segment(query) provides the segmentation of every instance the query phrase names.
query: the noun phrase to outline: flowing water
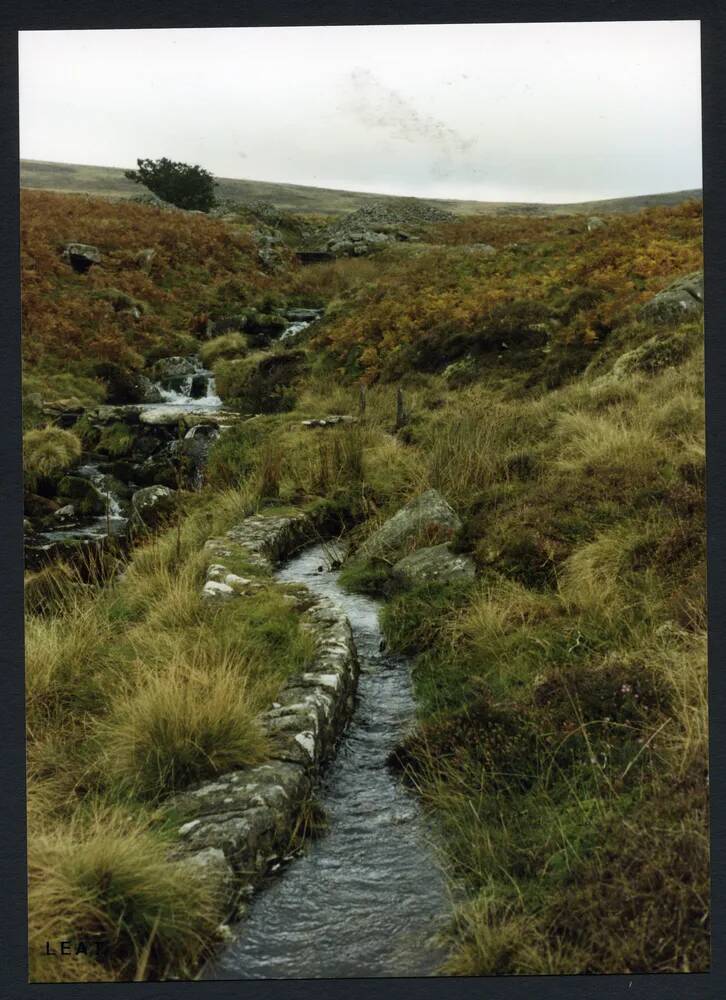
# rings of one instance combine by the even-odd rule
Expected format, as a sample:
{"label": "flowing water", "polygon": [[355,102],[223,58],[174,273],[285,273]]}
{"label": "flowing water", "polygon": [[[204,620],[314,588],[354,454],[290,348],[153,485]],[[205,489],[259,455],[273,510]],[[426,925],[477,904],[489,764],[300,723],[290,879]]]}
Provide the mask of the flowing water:
{"label": "flowing water", "polygon": [[328,817],[329,828],[254,896],[248,914],[234,929],[236,937],[205,971],[205,979],[327,978],[434,975],[445,955],[434,939],[451,912],[444,876],[437,865],[431,845],[433,833],[421,812],[416,796],[386,766],[387,756],[414,720],[414,706],[408,661],[383,651],[377,602],[365,596],[348,594],[338,585],[338,574],[328,568],[329,547],[315,545],[290,561],[276,576],[282,581],[304,583],[312,591],[331,597],[346,613],[351,623],[361,667],[356,708],[350,724],[316,794]]}
{"label": "flowing water", "polygon": [[89,480],[97,487],[106,502],[107,511],[102,515],[87,519],[81,524],[72,519],[67,525],[40,533],[40,537],[51,542],[71,541],[75,539],[99,539],[108,535],[114,537],[124,535],[128,525],[128,519],[124,514],[118,498],[113,494],[107,479],[95,463],[86,463],[73,470],[73,475]]}
{"label": "flowing water", "polygon": [[[100,516],[80,518],[74,517],[50,530],[38,532],[38,536],[45,543],[100,540],[107,536],[117,537],[126,534],[129,522],[108,479],[94,462],[87,462],[72,471],[72,475],[87,479],[97,487],[106,502],[106,512]],[[163,382],[153,383],[162,396],[162,402],[142,405],[144,410],[178,411],[179,415],[215,413],[222,408],[222,401],[217,394],[213,374],[199,363],[193,372],[184,378],[176,379],[176,388],[165,387]],[[198,466],[195,471],[195,485],[201,485],[202,469],[207,449],[200,446],[197,450]],[[204,394],[194,397],[192,393],[195,380],[203,380]],[[186,437],[194,436],[194,427],[187,432]],[[211,438],[206,442],[207,446],[211,443]]]}
{"label": "flowing water", "polygon": [[[212,372],[200,365],[190,374],[180,379],[174,379],[178,383],[174,389],[161,382],[154,383],[155,388],[160,392],[163,401],[159,403],[144,404],[144,409],[167,408],[173,407],[178,408],[182,412],[205,412],[216,411],[222,407],[222,401],[216,392],[215,380]],[[193,384],[200,379],[204,379],[205,389],[205,395],[194,397],[192,393]]]}

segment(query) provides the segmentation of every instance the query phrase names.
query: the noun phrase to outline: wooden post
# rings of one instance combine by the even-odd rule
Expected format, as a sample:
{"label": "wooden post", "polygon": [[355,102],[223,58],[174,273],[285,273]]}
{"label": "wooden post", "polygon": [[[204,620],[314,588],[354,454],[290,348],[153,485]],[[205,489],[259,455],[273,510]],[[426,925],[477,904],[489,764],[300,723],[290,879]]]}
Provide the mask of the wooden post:
{"label": "wooden post", "polygon": [[406,414],[402,389],[399,387],[396,392],[396,410],[395,431],[399,431],[404,425],[406,421]]}
{"label": "wooden post", "polygon": [[365,383],[361,382],[359,386],[359,417],[361,420],[364,418],[366,409],[366,387]]}

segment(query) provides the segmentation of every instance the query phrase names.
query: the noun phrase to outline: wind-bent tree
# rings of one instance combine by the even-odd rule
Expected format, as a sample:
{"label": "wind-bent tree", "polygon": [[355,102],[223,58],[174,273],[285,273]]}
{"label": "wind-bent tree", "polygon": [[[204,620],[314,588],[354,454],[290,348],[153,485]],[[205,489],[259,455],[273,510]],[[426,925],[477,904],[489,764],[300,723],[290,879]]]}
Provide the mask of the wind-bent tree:
{"label": "wind-bent tree", "polygon": [[137,170],[127,170],[124,175],[132,181],[145,185],[151,192],[160,198],[183,209],[207,212],[215,205],[214,187],[217,186],[212,174],[198,165],[192,166],[163,157],[157,160],[147,159],[137,159]]}

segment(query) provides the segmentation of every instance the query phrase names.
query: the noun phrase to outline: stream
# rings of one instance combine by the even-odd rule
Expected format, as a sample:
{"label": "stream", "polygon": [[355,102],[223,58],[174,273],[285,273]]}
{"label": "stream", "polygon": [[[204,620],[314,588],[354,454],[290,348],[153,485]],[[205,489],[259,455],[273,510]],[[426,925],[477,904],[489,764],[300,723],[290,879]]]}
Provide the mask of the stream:
{"label": "stream", "polygon": [[444,877],[437,864],[432,846],[433,832],[414,795],[386,765],[387,756],[414,721],[415,711],[408,660],[384,651],[378,618],[379,602],[365,596],[345,592],[338,584],[338,573],[329,569],[331,546],[315,545],[289,561],[276,575],[281,582],[304,583],[311,591],[331,597],[345,612],[351,623],[361,668],[355,712],[334,757],[323,774],[316,796],[328,816],[328,829],[254,895],[246,917],[232,929],[237,936],[205,970],[203,978],[222,980],[276,978],[339,978],[435,975],[446,954],[433,938],[448,920],[452,906]]}

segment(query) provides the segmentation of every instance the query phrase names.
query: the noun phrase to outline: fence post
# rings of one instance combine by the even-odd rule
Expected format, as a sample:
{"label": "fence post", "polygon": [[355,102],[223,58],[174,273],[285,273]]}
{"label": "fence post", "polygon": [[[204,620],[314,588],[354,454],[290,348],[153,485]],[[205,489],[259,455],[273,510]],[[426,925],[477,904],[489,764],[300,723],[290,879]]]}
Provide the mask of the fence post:
{"label": "fence post", "polygon": [[402,389],[399,387],[396,392],[396,410],[395,431],[400,430],[405,424],[407,417],[405,409],[403,393]]}
{"label": "fence post", "polygon": [[363,419],[365,415],[366,409],[366,387],[365,383],[361,382],[359,386],[359,419]]}

